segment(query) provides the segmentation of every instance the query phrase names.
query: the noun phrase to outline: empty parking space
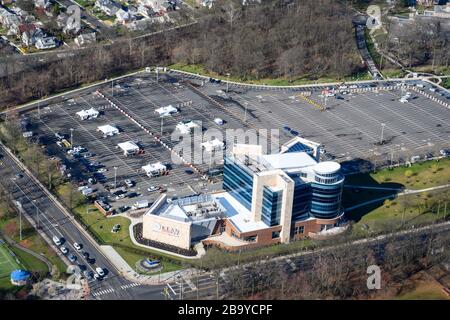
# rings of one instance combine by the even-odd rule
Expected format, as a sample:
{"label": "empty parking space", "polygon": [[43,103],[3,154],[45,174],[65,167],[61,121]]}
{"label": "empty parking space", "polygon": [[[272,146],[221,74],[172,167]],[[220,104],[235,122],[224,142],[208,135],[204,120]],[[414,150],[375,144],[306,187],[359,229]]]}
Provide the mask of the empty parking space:
{"label": "empty parking space", "polygon": [[[99,195],[105,196],[115,207],[129,205],[139,199],[154,201],[159,194],[150,188],[157,187],[174,198],[221,189],[220,178],[206,180],[204,175],[214,169],[220,169],[223,162],[223,153],[203,150],[199,159],[189,158],[197,171],[175,159],[173,150],[179,147],[180,139],[176,136],[177,125],[191,121],[199,125],[192,138],[193,150],[200,147],[201,143],[214,137],[200,134],[215,133],[221,141],[227,142],[227,129],[274,129],[279,131],[272,137],[284,143],[297,135],[322,143],[325,151],[324,159],[334,159],[344,164],[344,169],[351,170],[355,159],[361,159],[373,162],[391,160],[402,161],[416,155],[424,156],[450,146],[450,110],[414,90],[410,90],[411,98],[405,104],[399,101],[406,89],[395,88],[391,90],[371,90],[325,98],[322,94],[323,86],[293,89],[268,89],[230,85],[228,93],[225,85],[173,74],[159,76],[159,80],[149,73],[121,79],[96,88],[105,96],[98,95],[93,89],[66,100],[59,101],[37,111],[30,112],[41,140],[46,145],[49,154],[59,157],[77,180],[85,180],[94,175],[100,182],[93,186]],[[62,134],[76,146],[82,146],[87,150],[77,159],[67,154],[68,149],[57,145],[56,133]],[[112,196],[105,187],[122,186],[128,179],[134,183],[126,190],[137,197],[131,199]],[[152,177],[147,176],[141,167],[159,162],[167,166],[169,174]],[[144,152],[133,156],[125,156],[118,144],[128,141],[136,143]],[[82,121],[77,112],[92,108],[101,112],[98,117]],[[104,138],[97,128],[108,124],[119,129],[119,133]],[[177,112],[163,117],[155,111],[168,106],[176,107]],[[308,90],[308,100],[298,96]],[[317,106],[324,106],[326,111],[321,111]]]}

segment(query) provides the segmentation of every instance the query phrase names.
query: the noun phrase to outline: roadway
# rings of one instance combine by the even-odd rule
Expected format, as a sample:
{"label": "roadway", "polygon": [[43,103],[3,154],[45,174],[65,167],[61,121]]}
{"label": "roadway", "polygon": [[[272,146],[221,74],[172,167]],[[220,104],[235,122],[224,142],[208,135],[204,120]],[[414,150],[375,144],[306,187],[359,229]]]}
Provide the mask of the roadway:
{"label": "roadway", "polygon": [[[12,157],[8,154],[3,145],[0,145],[0,152],[3,156],[0,163],[1,183],[14,201],[18,201],[25,212],[38,227],[38,231],[46,235],[49,240],[56,236],[65,240],[64,246],[77,257],[76,264],[95,272],[96,266],[104,269],[106,274],[103,280],[99,281],[95,280],[89,282],[90,292],[88,299],[113,299],[118,300],[147,299],[163,299],[162,290],[164,286],[158,285],[151,286],[134,283],[124,278],[102,253],[92,239],[79,230],[73,218],[66,215],[63,211],[33,179],[26,171],[22,170]],[[89,261],[85,257],[72,246],[74,242],[82,244],[83,250],[89,253]],[[61,252],[57,249],[58,255],[62,256]],[[67,262],[67,257],[62,259]]]}
{"label": "roadway", "polygon": [[[240,283],[244,283],[246,290],[257,283],[268,287],[272,285],[271,281],[272,275],[270,270],[283,270],[286,275],[290,276],[300,271],[305,272],[313,270],[318,257],[332,254],[337,248],[347,246],[352,248],[347,250],[349,259],[355,267],[363,266],[367,256],[367,250],[361,250],[368,246],[379,260],[384,261],[387,244],[392,244],[399,249],[409,243],[414,239],[416,248],[429,246],[429,236],[433,234],[448,233],[450,229],[450,221],[444,223],[406,230],[393,233],[331,246],[316,250],[301,252],[269,259],[261,262],[266,268],[259,266],[254,262],[223,269],[219,274],[212,272],[202,272],[187,279],[180,277],[176,280],[168,283],[166,291],[172,300],[194,299],[223,299],[232,298],[229,294],[232,287],[236,293],[236,271]],[[362,269],[362,273],[366,273],[366,269]],[[275,274],[279,271],[271,271]]]}

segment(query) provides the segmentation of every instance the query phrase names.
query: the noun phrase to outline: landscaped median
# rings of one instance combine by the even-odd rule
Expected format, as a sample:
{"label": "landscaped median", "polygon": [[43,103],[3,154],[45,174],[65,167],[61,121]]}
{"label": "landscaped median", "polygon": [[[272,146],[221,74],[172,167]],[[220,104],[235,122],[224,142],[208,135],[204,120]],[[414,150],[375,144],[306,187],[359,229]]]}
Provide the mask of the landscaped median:
{"label": "landscaped median", "polygon": [[311,79],[306,76],[294,79],[278,78],[245,79],[230,76],[230,77],[206,70],[203,65],[191,64],[187,65],[178,63],[169,66],[168,68],[175,71],[182,71],[203,76],[245,84],[279,86],[290,86],[307,85],[325,83],[335,83],[345,81],[372,80],[372,77],[366,72],[362,72],[349,77],[345,77],[340,79],[333,77],[326,78],[324,77],[317,79]]}

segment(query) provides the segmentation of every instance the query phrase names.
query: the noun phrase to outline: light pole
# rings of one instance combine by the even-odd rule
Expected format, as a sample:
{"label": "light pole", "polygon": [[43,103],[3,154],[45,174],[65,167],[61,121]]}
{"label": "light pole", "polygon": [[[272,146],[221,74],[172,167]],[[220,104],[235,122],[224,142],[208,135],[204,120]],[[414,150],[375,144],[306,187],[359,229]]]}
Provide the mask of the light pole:
{"label": "light pole", "polygon": [[37,220],[37,228],[40,228],[40,220],[39,209],[36,203],[37,203],[38,200],[36,199],[37,200],[33,200],[33,202],[36,208]]}
{"label": "light pole", "polygon": [[38,101],[38,117],[40,120],[40,101]]}
{"label": "light pole", "polygon": [[226,90],[228,94],[229,91],[229,81],[230,73],[225,74],[227,75],[227,85]]}
{"label": "light pole", "polygon": [[113,88],[114,90],[113,86],[114,80],[113,81],[112,79],[111,84],[112,98],[114,95],[114,93]]}
{"label": "light pole", "polygon": [[117,167],[114,167],[114,187],[116,190],[117,186]]}
{"label": "light pole", "polygon": [[70,137],[71,141],[70,142],[72,150],[73,148],[73,133],[74,129],[72,128],[70,128]]}
{"label": "light pole", "polygon": [[157,66],[155,70],[156,72],[156,81],[158,84],[159,80],[159,70]]}
{"label": "light pole", "polygon": [[384,129],[386,125],[385,123],[381,123],[381,136],[380,145],[384,144],[383,143],[383,139]]}
{"label": "light pole", "polygon": [[244,109],[245,107],[244,114],[244,122],[246,122],[247,114],[247,110],[248,102],[244,102]]}

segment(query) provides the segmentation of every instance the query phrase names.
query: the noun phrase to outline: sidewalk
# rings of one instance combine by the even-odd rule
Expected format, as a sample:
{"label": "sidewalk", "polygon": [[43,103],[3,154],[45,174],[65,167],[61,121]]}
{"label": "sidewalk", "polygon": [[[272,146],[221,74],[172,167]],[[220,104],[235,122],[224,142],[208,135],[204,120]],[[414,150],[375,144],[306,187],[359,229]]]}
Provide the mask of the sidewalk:
{"label": "sidewalk", "polygon": [[129,265],[116,251],[113,247],[105,245],[101,245],[100,248],[105,256],[114,264],[119,271],[121,275],[129,281],[136,282],[141,284],[154,285],[165,283],[177,279],[177,276],[188,277],[193,274],[199,272],[195,269],[186,269],[182,270],[156,274],[152,275],[143,275],[138,273],[133,269]]}

